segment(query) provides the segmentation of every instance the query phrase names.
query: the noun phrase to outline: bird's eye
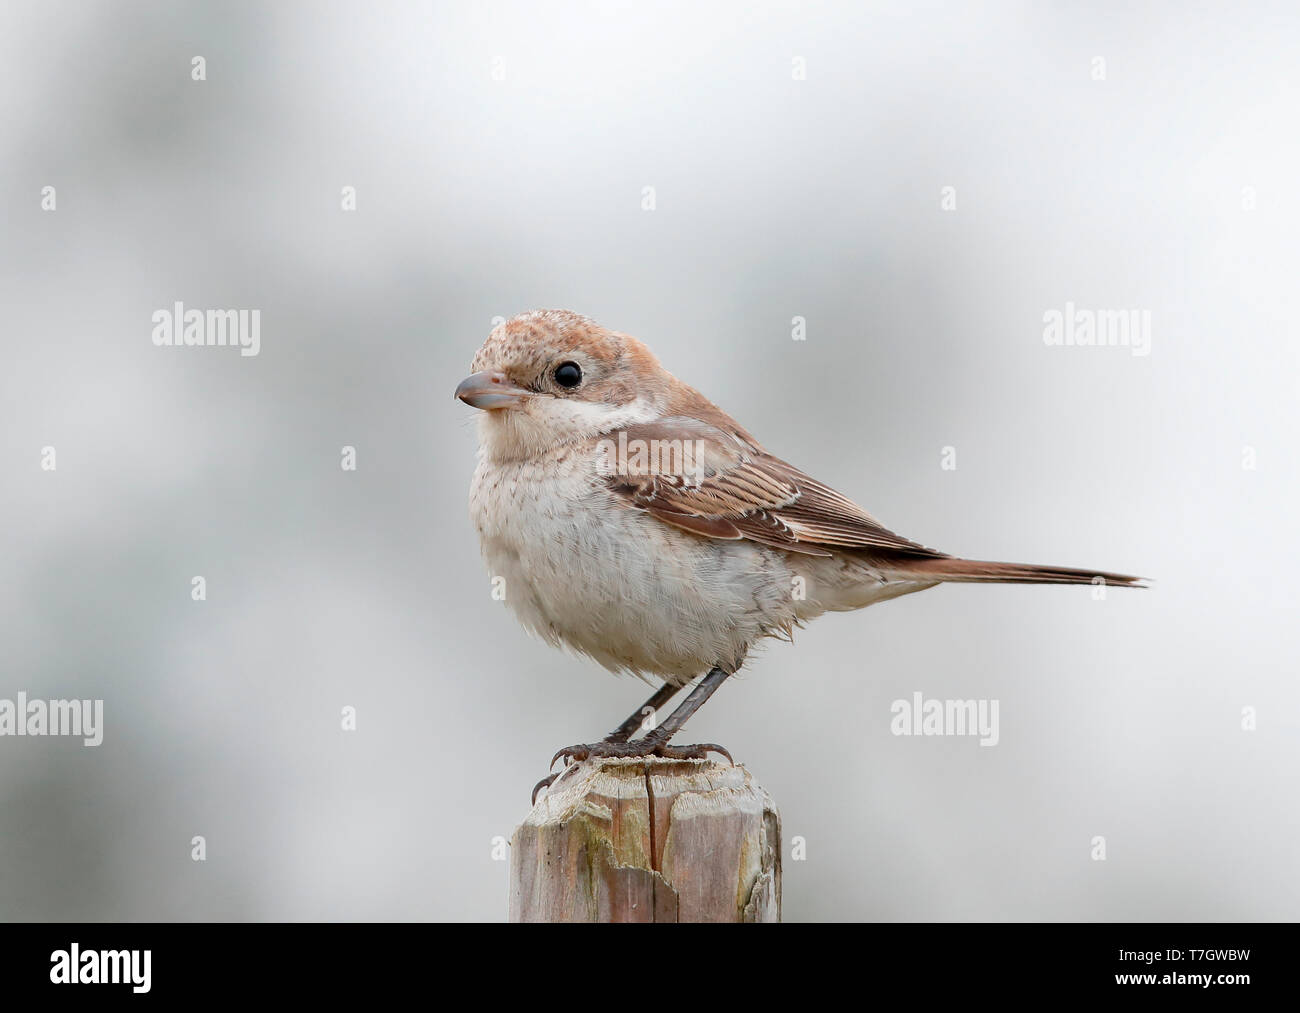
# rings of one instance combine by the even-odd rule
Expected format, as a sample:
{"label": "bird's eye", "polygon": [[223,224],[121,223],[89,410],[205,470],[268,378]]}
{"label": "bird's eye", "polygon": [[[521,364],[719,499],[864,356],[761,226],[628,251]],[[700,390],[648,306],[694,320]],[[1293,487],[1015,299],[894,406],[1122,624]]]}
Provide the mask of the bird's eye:
{"label": "bird's eye", "polygon": [[579,385],[582,379],[582,369],[575,363],[570,361],[563,363],[556,367],[554,374],[555,381],[560,387],[571,389]]}

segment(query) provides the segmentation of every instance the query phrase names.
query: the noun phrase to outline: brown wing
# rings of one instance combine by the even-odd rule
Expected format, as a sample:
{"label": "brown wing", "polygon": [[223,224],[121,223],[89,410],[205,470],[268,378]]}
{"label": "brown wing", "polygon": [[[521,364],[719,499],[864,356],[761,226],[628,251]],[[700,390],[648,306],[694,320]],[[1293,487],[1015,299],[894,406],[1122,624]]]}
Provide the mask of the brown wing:
{"label": "brown wing", "polygon": [[891,532],[851,500],[766,452],[744,434],[731,433],[696,419],[682,416],[631,427],[606,437],[606,478],[616,494],[663,521],[707,537],[751,541],[808,555],[829,556],[834,548],[886,549],[915,558],[948,558],[942,554]]}

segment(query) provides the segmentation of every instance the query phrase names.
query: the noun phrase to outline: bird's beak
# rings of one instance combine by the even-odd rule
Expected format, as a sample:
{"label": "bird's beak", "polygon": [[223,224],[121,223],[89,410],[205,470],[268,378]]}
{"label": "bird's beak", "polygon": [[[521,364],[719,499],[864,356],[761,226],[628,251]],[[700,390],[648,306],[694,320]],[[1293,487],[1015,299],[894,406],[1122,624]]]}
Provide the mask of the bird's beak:
{"label": "bird's beak", "polygon": [[513,407],[518,405],[533,392],[512,384],[502,371],[482,371],[473,374],[462,381],[456,389],[454,396],[472,407],[487,410],[495,410]]}

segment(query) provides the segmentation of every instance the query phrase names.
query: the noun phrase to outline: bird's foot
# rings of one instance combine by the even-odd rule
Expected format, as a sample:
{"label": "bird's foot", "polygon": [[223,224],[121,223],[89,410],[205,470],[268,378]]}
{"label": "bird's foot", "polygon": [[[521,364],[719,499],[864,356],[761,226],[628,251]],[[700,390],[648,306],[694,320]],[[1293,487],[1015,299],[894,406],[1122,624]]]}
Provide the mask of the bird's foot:
{"label": "bird's foot", "polygon": [[630,742],[604,741],[596,743],[573,745],[559,750],[552,759],[551,766],[563,757],[566,765],[562,770],[551,774],[533,788],[532,799],[534,805],[539,792],[572,773],[582,761],[593,758],[658,758],[678,760],[695,760],[706,759],[709,753],[718,753],[734,765],[734,761],[728,750],[718,744],[710,743],[675,745],[648,736]]}
{"label": "bird's foot", "polygon": [[604,741],[595,743],[565,747],[557,752],[551,762],[551,767],[563,757],[566,762],[566,768],[591,758],[644,758],[655,757],[669,759],[705,759],[711,751],[727,757],[728,762],[734,763],[728,749],[713,743],[682,745],[674,745],[660,741],[650,736],[636,740],[621,742]]}

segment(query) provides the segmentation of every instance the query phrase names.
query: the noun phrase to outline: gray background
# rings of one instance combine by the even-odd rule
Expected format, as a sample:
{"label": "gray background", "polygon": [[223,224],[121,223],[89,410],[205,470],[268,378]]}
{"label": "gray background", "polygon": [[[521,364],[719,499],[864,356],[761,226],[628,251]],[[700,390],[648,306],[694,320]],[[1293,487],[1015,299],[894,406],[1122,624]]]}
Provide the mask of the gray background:
{"label": "gray background", "polygon": [[[785,867],[786,919],[1273,919],[1297,917],[1296,437],[1300,25],[1293,4],[799,4],[93,4],[7,1],[0,10],[0,301],[3,305],[0,696],[103,697],[108,730],[98,750],[67,739],[0,739],[0,917],[8,919],[502,919],[507,875],[490,844],[511,832],[555,747],[600,735],[648,695],[645,687],[530,640],[494,600],[465,511],[475,443],[472,411],[449,396],[495,316],[559,305],[646,339],[668,367],[741,419],[771,449],[847,493],[902,533],[953,553],[1148,573],[1156,588],[1094,600],[1088,588],[946,587],[819,623],[759,653],[691,724],[689,739],[724,741],[781,803],[786,838],[805,837],[808,858]],[[262,353],[152,346],[150,314],[174,303],[262,310]],[[889,735],[889,705],[912,695],[1001,700],[1001,745]],[[1042,314],[1065,304],[1152,312],[1152,353],[1044,346]],[[358,471],[339,469],[341,446],[358,447]],[[358,708],[358,731],[340,731],[342,706]],[[207,862],[190,861],[193,835],[207,837]],[[39,469],[44,445],[57,447],[58,472]],[[39,209],[44,185],[57,186],[57,212]],[[207,577],[208,601],[190,600],[194,574]],[[1241,731],[1242,707],[1258,708],[1258,731]],[[207,58],[207,81],[190,80],[192,56]],[[345,185],[357,187],[358,210],[339,210]],[[808,319],[807,341],[790,340],[794,315]],[[942,447],[957,448],[957,471],[940,469]],[[940,210],[942,187],[957,188],[957,210]],[[657,187],[657,211],[640,210],[645,185]]]}

